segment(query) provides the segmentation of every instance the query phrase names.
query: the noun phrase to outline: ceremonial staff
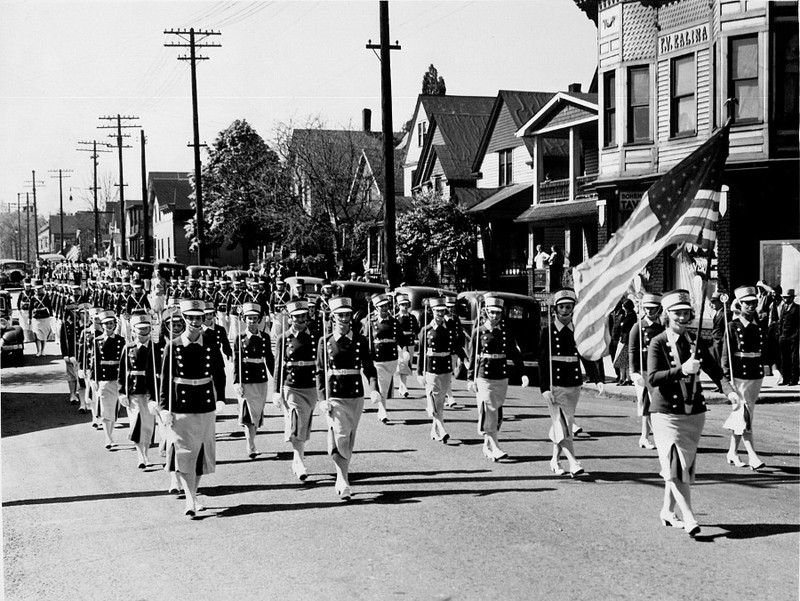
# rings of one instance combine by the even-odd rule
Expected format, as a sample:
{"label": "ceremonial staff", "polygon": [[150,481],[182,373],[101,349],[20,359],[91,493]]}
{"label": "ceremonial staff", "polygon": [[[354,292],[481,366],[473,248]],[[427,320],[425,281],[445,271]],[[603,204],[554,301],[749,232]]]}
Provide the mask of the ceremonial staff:
{"label": "ceremonial staff", "polygon": [[478,365],[479,348],[481,340],[479,331],[483,309],[484,299],[482,295],[478,303],[478,309],[472,335],[475,340],[475,349],[473,378],[476,380],[478,376],[478,371],[479,363]]}
{"label": "ceremonial staff", "polygon": [[[701,337],[702,325],[707,293],[707,272],[701,269],[696,264],[696,274],[695,278],[699,279],[701,291],[701,299],[696,337],[692,349],[691,358],[697,359],[699,348],[699,344]],[[692,399],[696,388],[699,384],[699,372],[696,374],[692,375],[689,388]]]}
{"label": "ceremonial staff", "polygon": [[[325,384],[324,386],[325,390],[326,412],[327,416],[331,416],[330,393],[330,387],[328,373],[329,366],[328,365],[328,359],[326,335],[324,332],[323,335],[320,339],[323,347],[323,359],[324,363],[323,370]],[[327,321],[325,312],[323,310],[323,330],[327,332]],[[332,326],[331,328],[331,336],[332,334]]]}
{"label": "ceremonial staff", "polygon": [[725,332],[725,337],[728,353],[728,357],[730,368],[730,381],[735,390],[733,369],[732,352],[728,328],[728,320],[726,308],[727,301],[729,300],[729,295],[723,292],[720,296],[720,300],[723,304],[723,313]]}

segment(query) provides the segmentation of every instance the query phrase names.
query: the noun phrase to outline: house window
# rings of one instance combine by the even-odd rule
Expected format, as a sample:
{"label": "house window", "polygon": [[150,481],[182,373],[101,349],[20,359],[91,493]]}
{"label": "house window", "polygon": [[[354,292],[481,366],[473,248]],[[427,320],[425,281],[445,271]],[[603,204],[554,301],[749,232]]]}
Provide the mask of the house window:
{"label": "house window", "polygon": [[800,64],[798,58],[798,32],[796,12],[794,18],[783,18],[776,21],[772,39],[773,54],[771,72],[775,74],[771,79],[771,90],[773,122],[776,134],[773,140],[789,147],[797,148],[797,133],[800,110],[798,106],[798,86],[800,86]]}
{"label": "house window", "polygon": [[735,98],[733,110],[733,120],[738,121],[759,119],[761,115],[761,104],[759,88],[758,66],[758,35],[739,37],[729,39],[729,65],[730,69],[729,94]]}
{"label": "house window", "polygon": [[509,149],[498,152],[499,160],[499,180],[498,182],[499,186],[505,186],[513,183],[512,158],[513,149]]}
{"label": "house window", "polygon": [[631,67],[628,72],[628,97],[629,101],[628,110],[628,142],[634,142],[650,141],[651,137],[650,128],[650,89],[649,66]]}
{"label": "house window", "polygon": [[418,146],[420,149],[423,145],[425,135],[427,131],[427,122],[424,121],[417,124]]}
{"label": "house window", "polygon": [[614,71],[610,71],[603,74],[603,124],[604,128],[603,143],[604,147],[616,145],[616,75]]}
{"label": "house window", "polygon": [[695,134],[696,128],[696,83],[695,56],[690,55],[674,58],[671,62],[671,102],[670,106],[671,126],[671,136]]}

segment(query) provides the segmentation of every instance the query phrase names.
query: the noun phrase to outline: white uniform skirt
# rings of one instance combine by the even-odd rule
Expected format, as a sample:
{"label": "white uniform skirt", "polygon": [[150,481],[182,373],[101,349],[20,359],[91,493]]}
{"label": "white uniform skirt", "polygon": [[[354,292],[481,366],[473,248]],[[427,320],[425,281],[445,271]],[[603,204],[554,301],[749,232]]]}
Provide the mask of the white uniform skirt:
{"label": "white uniform skirt", "polygon": [[330,412],[328,416],[329,429],[328,434],[328,452],[331,456],[335,453],[348,460],[352,457],[357,429],[363,411],[364,399],[360,398],[329,398]]}
{"label": "white uniform skirt", "polygon": [[754,408],[762,386],[763,378],[754,379],[753,380],[734,378],[734,388],[744,400],[744,404],[737,410],[732,412],[723,424],[723,428],[731,430],[734,435],[741,435],[746,432],[751,432],[754,414]]}
{"label": "white uniform skirt", "polygon": [[394,361],[380,362],[375,362],[374,364],[376,371],[378,385],[380,393],[384,401],[387,399],[394,375],[397,370],[398,363],[395,359]]}
{"label": "white uniform skirt", "polygon": [[37,318],[32,318],[31,323],[31,328],[35,336],[36,340],[43,341],[47,341],[50,337],[52,330],[51,325],[51,317],[41,319]]}
{"label": "white uniform skirt", "polygon": [[508,385],[508,379],[489,379],[477,377],[475,380],[476,388],[476,399],[478,406],[479,415],[478,424],[478,432],[483,435],[497,433],[502,423],[502,408],[507,395]]}
{"label": "white uniform skirt", "polygon": [[35,340],[35,338],[31,330],[31,323],[27,311],[23,310],[19,312],[19,321],[20,325],[23,330],[24,334],[24,342],[31,342]]}
{"label": "white uniform skirt", "polygon": [[146,445],[146,449],[152,441],[155,428],[155,416],[149,412],[148,405],[149,397],[145,394],[134,394],[128,396],[129,402],[128,411],[131,430],[128,438],[134,443]]}
{"label": "white uniform skirt", "polygon": [[573,440],[572,428],[577,404],[580,396],[580,386],[571,387],[551,386],[551,392],[553,393],[554,401],[552,405],[548,405],[548,409],[551,419],[551,426],[549,430],[549,437],[551,441],[557,444],[565,440]]}
{"label": "white uniform skirt", "polygon": [[285,439],[288,443],[294,440],[304,442],[309,440],[311,432],[313,413],[317,400],[317,391],[315,387],[302,389],[285,386],[283,390],[283,396],[288,407],[283,407],[285,432]]}
{"label": "white uniform skirt", "polygon": [[697,448],[706,418],[705,413],[692,415],[682,414],[652,413],[651,420],[654,439],[658,452],[661,470],[660,474],[665,481],[679,480],[690,484],[694,482],[695,473]]}
{"label": "white uniform skirt", "polygon": [[452,373],[436,374],[429,372],[424,373],[426,397],[426,408],[429,416],[441,419],[444,414],[444,409],[445,393],[449,390],[452,377]]}
{"label": "white uniform skirt", "polygon": [[650,390],[645,386],[635,386],[637,407],[637,415],[641,417],[650,415]]}
{"label": "white uniform skirt", "polygon": [[179,471],[186,474],[193,473],[198,476],[214,473],[216,464],[215,451],[215,419],[216,415],[214,411],[205,413],[193,414],[173,413],[173,425],[167,430],[167,459],[165,465],[165,470],[170,472]]}
{"label": "white uniform skirt", "polygon": [[257,428],[261,426],[263,421],[263,414],[268,392],[268,382],[256,383],[243,384],[244,398],[238,399],[239,407],[239,425],[252,425]]}
{"label": "white uniform skirt", "polygon": [[399,358],[397,366],[397,375],[406,376],[412,375],[412,369],[411,367],[413,363],[414,351],[413,347],[405,347],[400,350],[399,354]]}
{"label": "white uniform skirt", "polygon": [[72,362],[69,358],[65,359],[66,372],[66,376],[67,382],[78,382],[78,369],[77,364]]}
{"label": "white uniform skirt", "polygon": [[97,382],[98,392],[98,397],[96,400],[98,409],[97,414],[103,421],[115,423],[118,409],[119,385],[115,379],[110,381],[101,381]]}

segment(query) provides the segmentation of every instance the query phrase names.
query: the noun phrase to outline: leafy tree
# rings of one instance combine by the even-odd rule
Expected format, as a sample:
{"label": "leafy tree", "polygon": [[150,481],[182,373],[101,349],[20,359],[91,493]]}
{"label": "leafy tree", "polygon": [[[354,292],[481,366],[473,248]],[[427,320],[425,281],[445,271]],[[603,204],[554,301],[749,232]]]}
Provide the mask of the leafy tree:
{"label": "leafy tree", "polygon": [[442,76],[439,76],[438,71],[432,63],[422,78],[422,94],[427,95],[446,95],[446,85]]}
{"label": "leafy tree", "polygon": [[411,210],[398,216],[397,223],[397,236],[398,260],[408,280],[421,282],[425,278],[430,278],[431,261],[438,260],[442,270],[453,274],[455,281],[451,283],[457,288],[470,285],[471,268],[474,258],[477,239],[477,221],[455,202],[441,198],[437,193],[428,198],[419,200]]}

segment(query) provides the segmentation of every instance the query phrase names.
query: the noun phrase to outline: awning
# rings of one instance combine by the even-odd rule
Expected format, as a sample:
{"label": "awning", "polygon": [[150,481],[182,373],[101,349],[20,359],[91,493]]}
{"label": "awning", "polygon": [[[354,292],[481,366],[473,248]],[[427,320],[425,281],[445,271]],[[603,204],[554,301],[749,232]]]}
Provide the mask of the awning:
{"label": "awning", "polygon": [[565,201],[561,202],[537,204],[529,208],[515,219],[515,222],[571,221],[576,218],[585,217],[596,216],[597,212],[596,199],[581,201]]}
{"label": "awning", "polygon": [[524,195],[524,200],[528,202],[532,201],[532,190],[533,182],[525,184],[513,184],[503,188],[496,193],[483,200],[468,210],[469,213],[481,213],[486,212],[491,209],[501,209],[500,205],[505,201],[510,200],[518,201],[523,199],[520,195]]}

